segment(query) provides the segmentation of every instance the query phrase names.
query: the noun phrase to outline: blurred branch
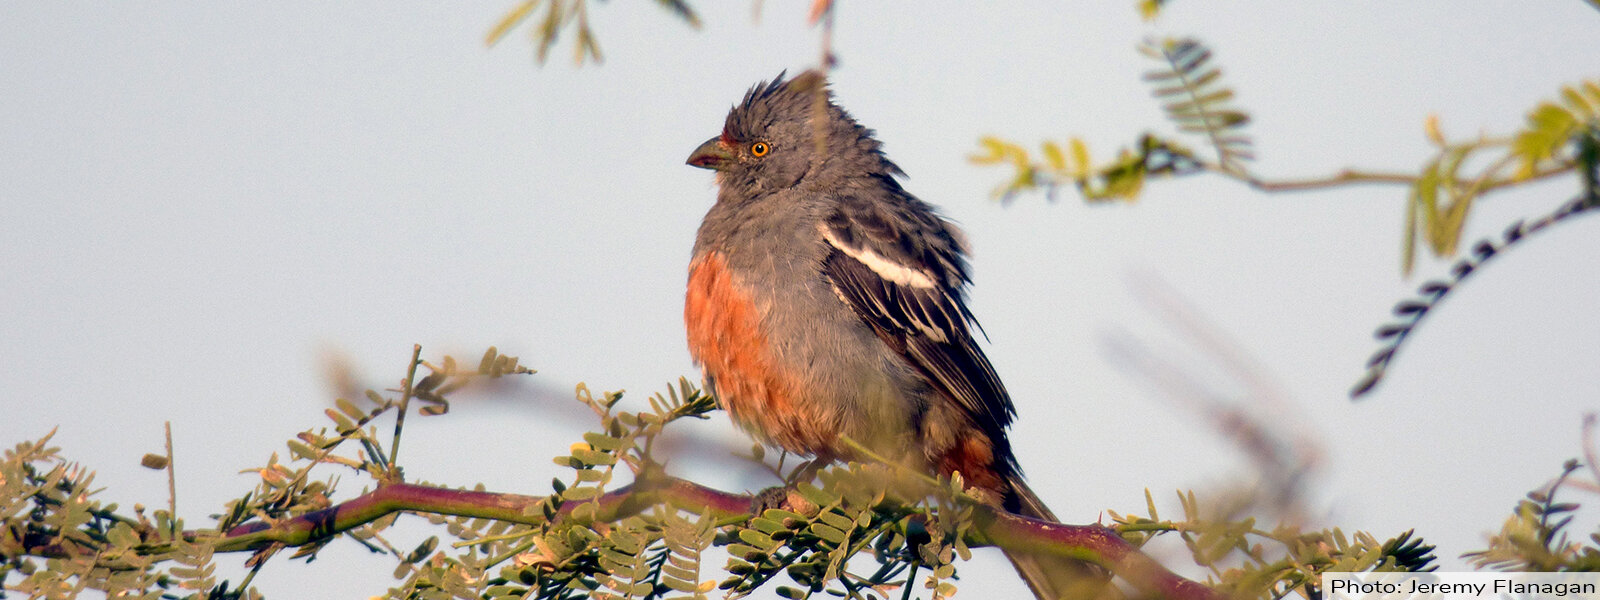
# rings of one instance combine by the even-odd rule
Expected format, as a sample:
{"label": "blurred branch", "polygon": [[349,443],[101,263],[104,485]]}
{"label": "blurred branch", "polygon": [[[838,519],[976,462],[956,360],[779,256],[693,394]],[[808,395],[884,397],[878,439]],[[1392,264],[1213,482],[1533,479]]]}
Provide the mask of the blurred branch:
{"label": "blurred branch", "polygon": [[397,409],[390,452],[388,455],[389,469],[384,480],[396,482],[400,480],[398,461],[398,454],[406,415],[409,410],[409,403],[413,396],[416,370],[421,362],[420,355],[422,348],[420,344],[414,344],[412,354],[407,369],[407,374],[402,382],[401,393]]}
{"label": "blurred branch", "polygon": [[1221,490],[1222,501],[1216,515],[1224,519],[1235,519],[1257,508],[1291,523],[1303,523],[1310,512],[1304,504],[1306,489],[1319,473],[1324,453],[1319,435],[1305,425],[1310,421],[1288,400],[1288,392],[1238,343],[1186,301],[1175,289],[1152,277],[1134,278],[1135,294],[1157,318],[1203,354],[1200,363],[1211,363],[1244,388],[1234,395],[1202,382],[1194,360],[1173,359],[1149,348],[1129,332],[1112,332],[1103,339],[1112,364],[1126,371],[1210,424],[1214,434],[1233,443],[1255,468],[1250,481],[1231,484]]}
{"label": "blurred branch", "polygon": [[[523,0],[501,17],[485,36],[485,44],[489,46],[495,45],[533,16],[543,4],[544,12],[537,25],[530,27],[530,34],[536,50],[536,59],[541,65],[546,61],[549,51],[558,40],[563,31],[570,30],[575,31],[574,62],[580,66],[591,60],[597,63],[603,61],[596,37],[588,20],[589,0]],[[693,28],[700,28],[700,20],[692,8],[684,0],[656,0],[656,3]]]}

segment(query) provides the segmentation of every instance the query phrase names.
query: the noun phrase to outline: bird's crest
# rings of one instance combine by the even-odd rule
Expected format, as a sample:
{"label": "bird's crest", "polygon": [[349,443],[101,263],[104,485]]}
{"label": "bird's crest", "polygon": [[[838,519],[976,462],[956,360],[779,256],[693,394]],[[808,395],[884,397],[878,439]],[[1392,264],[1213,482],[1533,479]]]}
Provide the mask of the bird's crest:
{"label": "bird's crest", "polygon": [[817,151],[809,153],[814,161],[843,157],[868,171],[891,177],[903,176],[903,172],[884,156],[871,130],[861,126],[845,110],[834,103],[825,73],[817,70],[807,70],[792,78],[785,78],[786,70],[772,80],[759,83],[748,90],[741,102],[733,106],[727,117],[719,139],[725,146],[736,147],[766,138],[789,136],[791,142],[802,135],[815,143]]}
{"label": "bird's crest", "polygon": [[824,101],[829,108],[833,108],[826,88],[827,82],[824,74],[815,70],[808,70],[791,79],[785,79],[786,70],[770,81],[758,83],[748,91],[741,102],[732,108],[721,134],[721,141],[730,144],[742,141],[763,130],[777,119],[777,114],[801,103],[815,102],[815,93],[822,93]]}

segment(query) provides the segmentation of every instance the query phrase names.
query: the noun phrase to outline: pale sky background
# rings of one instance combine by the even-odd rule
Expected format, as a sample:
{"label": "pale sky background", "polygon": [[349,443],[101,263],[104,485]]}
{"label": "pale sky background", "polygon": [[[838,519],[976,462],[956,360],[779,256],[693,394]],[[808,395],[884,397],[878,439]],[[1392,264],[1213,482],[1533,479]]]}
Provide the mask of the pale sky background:
{"label": "pale sky background", "polygon": [[[606,64],[574,69],[568,36],[541,69],[523,32],[490,49],[481,38],[513,1],[450,3],[5,3],[0,5],[0,356],[9,380],[0,408],[5,445],[57,428],[65,455],[98,470],[106,501],[165,505],[165,475],[137,467],[140,455],[160,449],[162,421],[173,421],[180,513],[196,526],[254,484],[247,473],[301,429],[326,425],[328,356],[344,356],[373,388],[397,382],[413,343],[471,360],[492,344],[541,372],[493,401],[459,401],[448,417],[409,422],[402,459],[412,479],[540,495],[561,471],[549,463],[590,423],[561,418],[576,382],[645,396],[694,371],[682,342],[682,285],[695,227],[714,197],[711,174],[682,164],[752,83],[816,64],[819,34],[802,21],[808,1],[767,0],[758,23],[748,2],[700,2],[706,27],[694,32],[648,2],[609,2],[591,10]],[[1130,0],[1091,2],[844,2],[837,17],[835,94],[910,175],[905,186],[964,226],[975,247],[972,305],[992,341],[984,346],[1018,402],[1017,451],[1037,491],[1067,522],[1094,522],[1104,510],[1141,511],[1147,486],[1171,516],[1175,489],[1213,490],[1251,472],[1241,454],[1186,407],[1118,365],[1105,340],[1125,333],[1231,396],[1244,389],[1158,316],[1143,280],[1170,288],[1253,357],[1284,392],[1291,426],[1322,447],[1325,463],[1310,506],[1318,522],[1388,537],[1415,526],[1450,567],[1500,525],[1518,499],[1580,453],[1580,416],[1600,405],[1592,344],[1600,337],[1600,220],[1569,222],[1500,257],[1432,314],[1375,395],[1356,405],[1345,396],[1375,346],[1370,333],[1415,286],[1398,275],[1404,190],[1384,186],[1270,197],[1213,177],[1151,183],[1138,204],[1099,206],[1026,195],[1004,208],[987,197],[1008,173],[969,164],[979,136],[994,134],[1029,143],[1081,134],[1100,158],[1147,129],[1171,131],[1139,75],[1152,65],[1133,50],[1146,35],[1196,35],[1210,44],[1253,122],[1258,172],[1269,177],[1317,176],[1345,167],[1415,170],[1430,157],[1421,123],[1435,112],[1449,136],[1509,133],[1561,84],[1600,76],[1600,13],[1580,0],[1299,3],[1177,1],[1159,22],[1141,23]],[[276,559],[256,581],[269,598],[363,598],[390,586],[392,562],[340,541],[309,566]],[[772,484],[721,459],[727,447],[745,444],[720,415],[688,430],[673,472],[733,491]],[[1499,234],[1513,219],[1541,214],[1575,194],[1575,180],[1490,197],[1473,211],[1467,239]],[[996,551],[982,551],[962,572],[962,598],[1014,598],[1026,592]],[[224,558],[223,577],[242,577],[239,556]],[[1420,262],[1422,278],[1444,273],[1446,263]]]}

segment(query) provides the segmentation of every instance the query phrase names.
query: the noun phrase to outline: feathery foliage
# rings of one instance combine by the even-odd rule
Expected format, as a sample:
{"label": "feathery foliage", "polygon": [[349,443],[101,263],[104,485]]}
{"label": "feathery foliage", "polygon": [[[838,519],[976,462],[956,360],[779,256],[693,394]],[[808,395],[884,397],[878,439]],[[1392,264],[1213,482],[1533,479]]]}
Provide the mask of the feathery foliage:
{"label": "feathery foliage", "polygon": [[1600,79],[1579,82],[1561,87],[1558,100],[1542,102],[1529,113],[1527,128],[1516,134],[1511,143],[1511,152],[1518,160],[1516,176],[1525,180],[1553,163],[1559,163],[1561,151],[1568,146],[1573,137],[1585,130],[1600,126]]}
{"label": "feathery foliage", "polygon": [[1152,497],[1146,490],[1147,516],[1137,516],[1108,511],[1121,534],[1140,548],[1162,536],[1178,536],[1196,564],[1210,573],[1207,582],[1229,598],[1282,598],[1294,593],[1308,600],[1320,598],[1315,590],[1321,573],[1331,571],[1428,571],[1433,569],[1433,548],[1409,530],[1383,542],[1362,531],[1349,536],[1338,527],[1310,532],[1285,524],[1263,530],[1253,518],[1203,508],[1193,492],[1179,492],[1177,498],[1184,517],[1180,520],[1161,520]]}
{"label": "feathery foliage", "polygon": [[[1560,101],[1545,101],[1529,112],[1526,127],[1509,138],[1480,138],[1454,143],[1447,142],[1435,119],[1430,118],[1425,127],[1428,137],[1439,149],[1439,154],[1427,163],[1411,183],[1402,259],[1402,271],[1408,275],[1413,269],[1418,238],[1426,241],[1435,257],[1454,256],[1472,204],[1488,191],[1554,175],[1574,172],[1577,165],[1575,150],[1584,131],[1600,126],[1600,81],[1586,81],[1560,88]],[[1464,165],[1484,156],[1494,157],[1489,165],[1475,173],[1463,173]]]}
{"label": "feathery foliage", "polygon": [[[752,499],[672,481],[650,455],[660,434],[676,420],[706,417],[716,404],[684,380],[647,400],[644,411],[622,411],[622,393],[595,394],[579,385],[576,400],[593,412],[598,425],[554,462],[568,473],[552,482],[549,496],[531,497],[406,484],[373,419],[399,409],[411,390],[424,390],[436,402],[480,379],[531,372],[491,348],[476,370],[464,370],[447,357],[439,365],[413,360],[432,373],[408,376],[398,398],[371,391],[364,402],[341,401],[326,413],[333,426],[306,432],[290,441],[287,461],[271,456],[257,486],[214,516],[216,527],[188,531],[166,511],[124,513],[94,500],[93,473],[62,460],[46,438],[17,445],[0,467],[0,580],[6,591],[39,594],[86,588],[144,598],[260,598],[250,581],[254,571],[286,549],[305,558],[341,538],[395,558],[397,583],[386,598],[709,598],[713,594],[737,597],[768,588],[786,598],[948,598],[956,595],[957,564],[998,536],[993,511],[968,497],[959,476],[936,481],[894,465],[854,463],[823,469],[816,480]],[[1127,551],[1074,547],[1071,554],[1112,567],[1126,563],[1106,558],[1167,538],[1183,543],[1213,592],[1230,597],[1274,599],[1293,593],[1313,599],[1319,574],[1331,570],[1427,570],[1433,549],[1408,532],[1387,540],[1334,529],[1307,531],[1286,523],[1267,528],[1235,509],[1203,509],[1193,491],[1177,495],[1183,518],[1164,521],[1147,493],[1146,515],[1112,514],[1114,534]],[[422,514],[446,535],[402,545],[388,533],[400,510]],[[352,472],[379,483],[378,489],[335,504],[337,478],[316,475],[326,469]],[[219,552],[251,552],[250,573],[237,583],[219,574],[212,558]],[[1536,559],[1526,547],[1491,547],[1495,560]],[[1568,506],[1546,502],[1531,514],[1559,516]],[[707,569],[715,547],[726,557],[720,569]],[[402,487],[413,496],[366,500]],[[1123,573],[1140,590],[1139,574]],[[1118,588],[1107,597],[1135,597]]]}
{"label": "feathery foliage", "polygon": [[1043,162],[1036,162],[1027,150],[1018,144],[991,136],[979,140],[985,152],[969,156],[969,160],[979,165],[1010,164],[1015,170],[1015,177],[993,191],[993,195],[1003,202],[1010,202],[1019,193],[1043,187],[1051,201],[1055,199],[1057,186],[1070,181],[1085,199],[1091,202],[1136,200],[1150,176],[1188,174],[1201,167],[1188,148],[1171,141],[1148,134],[1140,137],[1132,148],[1124,148],[1107,164],[1098,164],[1092,159],[1086,143],[1079,138],[1070,138],[1067,153],[1055,142],[1047,141],[1042,144]]}
{"label": "feathery foliage", "polygon": [[1490,537],[1488,549],[1464,555],[1474,566],[1505,571],[1549,572],[1562,571],[1600,571],[1600,533],[1590,534],[1583,543],[1570,538],[1567,530],[1580,506],[1576,503],[1556,502],[1555,497],[1583,465],[1574,459],[1566,463],[1560,476],[1548,486],[1531,492],[1519,502],[1499,532]]}
{"label": "feathery foliage", "polygon": [[1200,135],[1216,154],[1218,162],[1209,165],[1183,144],[1152,134],[1142,134],[1131,148],[1122,148],[1108,164],[1096,164],[1082,138],[1069,138],[1066,151],[1055,141],[1044,141],[1041,146],[1042,160],[1037,160],[1021,145],[991,136],[979,140],[983,151],[968,158],[979,165],[1007,164],[1016,174],[994,192],[996,197],[1009,202],[1016,194],[1042,188],[1053,201],[1057,186],[1070,181],[1087,201],[1136,200],[1150,176],[1186,175],[1210,170],[1239,175],[1245,174],[1244,162],[1252,158],[1250,138],[1241,131],[1249,122],[1248,114],[1230,104],[1235,92],[1221,83],[1221,70],[1213,64],[1211,50],[1195,39],[1186,38],[1144,42],[1138,49],[1144,55],[1160,62],[1162,66],[1145,74],[1144,79],[1153,85],[1152,92],[1181,133]]}
{"label": "feathery foliage", "polygon": [[1225,171],[1243,172],[1242,161],[1251,160],[1250,139],[1240,131],[1250,122],[1248,114],[1229,105],[1235,92],[1221,83],[1221,70],[1211,64],[1212,50],[1193,38],[1169,39],[1159,41],[1146,41],[1139,49],[1145,56],[1162,61],[1164,68],[1147,73],[1144,78],[1155,86],[1153,93],[1161,102],[1168,116],[1183,133],[1203,134],[1218,156],[1217,167]]}
{"label": "feathery foliage", "polygon": [[[143,505],[136,505],[131,515],[120,512],[117,505],[103,503],[94,498],[93,473],[79,465],[63,460],[58,449],[48,445],[54,431],[37,440],[21,442],[5,452],[0,468],[0,584],[0,597],[10,590],[34,597],[64,597],[82,589],[131,590],[138,592],[128,597],[155,599],[165,592],[190,593],[217,589],[211,546],[216,536],[199,536],[191,540],[176,535],[184,525],[164,509],[148,514]],[[101,557],[97,560],[40,559],[38,555],[66,555],[91,552]]]}
{"label": "feathery foliage", "polygon": [[665,507],[612,521],[603,518],[600,500],[620,472],[637,478],[658,467],[649,457],[649,450],[666,425],[681,418],[701,418],[715,404],[683,380],[678,386],[648,399],[650,410],[635,413],[616,410],[624,395],[610,392],[597,397],[580,384],[576,398],[592,410],[600,421],[600,430],[587,433],[569,448],[569,454],[554,459],[556,465],[573,470],[571,477],[552,480],[552,492],[523,513],[542,517],[540,524],[512,524],[480,518],[436,515],[429,520],[446,526],[461,553],[435,553],[429,569],[411,569],[404,585],[390,594],[395,598],[426,597],[431,589],[455,587],[468,592],[453,597],[565,599],[586,598],[660,598],[675,592],[683,597],[702,598],[715,587],[713,580],[700,580],[701,554],[712,544],[717,519],[711,512],[691,514]]}

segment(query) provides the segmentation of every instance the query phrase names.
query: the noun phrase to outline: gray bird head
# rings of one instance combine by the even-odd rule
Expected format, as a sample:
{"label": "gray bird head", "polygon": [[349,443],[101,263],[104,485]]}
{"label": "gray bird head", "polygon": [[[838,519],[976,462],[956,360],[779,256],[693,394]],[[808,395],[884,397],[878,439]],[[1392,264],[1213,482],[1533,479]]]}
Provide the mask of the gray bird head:
{"label": "gray bird head", "polygon": [[721,134],[700,145],[690,156],[686,164],[718,171],[718,184],[725,190],[744,191],[743,198],[793,187],[812,177],[833,180],[840,177],[901,175],[901,171],[883,155],[872,131],[856,123],[843,109],[834,104],[823,74],[810,69],[793,79],[785,80],[782,73],[774,80],[756,85],[730,110]]}

